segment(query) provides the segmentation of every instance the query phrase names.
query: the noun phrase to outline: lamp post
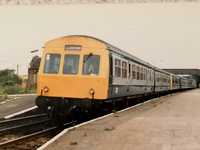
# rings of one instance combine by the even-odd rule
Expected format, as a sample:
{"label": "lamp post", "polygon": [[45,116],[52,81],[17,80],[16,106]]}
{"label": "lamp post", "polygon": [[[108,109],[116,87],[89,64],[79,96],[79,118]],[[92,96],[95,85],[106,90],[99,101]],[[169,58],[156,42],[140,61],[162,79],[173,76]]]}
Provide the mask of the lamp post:
{"label": "lamp post", "polygon": [[40,51],[38,50],[40,49],[34,49],[36,50],[31,50],[30,53],[35,55],[33,56],[32,54],[32,59],[29,66],[28,73],[28,84],[27,82],[28,86],[26,87],[33,88],[35,89],[36,88],[37,74],[35,72],[35,67],[34,63],[35,63],[34,59],[37,55],[34,54]]}
{"label": "lamp post", "polygon": [[17,68],[16,73],[18,77],[19,75],[19,64],[17,64]]}
{"label": "lamp post", "polygon": [[35,53],[39,51],[38,49],[34,49],[36,50],[31,50],[30,53]]}

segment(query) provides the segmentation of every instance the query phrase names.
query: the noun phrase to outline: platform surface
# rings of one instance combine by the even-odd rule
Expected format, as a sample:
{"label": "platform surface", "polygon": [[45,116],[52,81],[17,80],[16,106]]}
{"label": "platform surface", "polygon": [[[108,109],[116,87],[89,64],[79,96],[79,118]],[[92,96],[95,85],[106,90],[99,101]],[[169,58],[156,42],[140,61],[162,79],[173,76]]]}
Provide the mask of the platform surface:
{"label": "platform surface", "polygon": [[0,118],[3,118],[4,117],[20,111],[30,108],[34,106],[35,106],[35,101],[36,95],[32,94],[33,95],[24,95],[8,96],[10,97],[6,100],[1,100],[0,103]]}
{"label": "platform surface", "polygon": [[200,89],[193,90],[182,92],[159,98],[153,101],[127,111],[120,113],[118,113],[100,120],[93,122],[70,131],[66,133],[59,138],[53,143],[49,145],[44,149],[49,150],[200,150]]}

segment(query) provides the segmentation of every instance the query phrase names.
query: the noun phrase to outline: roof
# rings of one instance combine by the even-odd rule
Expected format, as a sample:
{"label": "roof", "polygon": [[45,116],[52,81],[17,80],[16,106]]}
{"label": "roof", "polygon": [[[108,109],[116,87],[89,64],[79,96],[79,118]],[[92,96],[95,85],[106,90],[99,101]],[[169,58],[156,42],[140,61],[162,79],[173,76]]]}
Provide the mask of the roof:
{"label": "roof", "polygon": [[169,72],[171,72],[175,74],[191,75],[195,75],[200,76],[200,69],[182,69],[179,68],[175,69],[163,69]]}
{"label": "roof", "polygon": [[131,60],[133,60],[139,63],[154,69],[161,72],[168,74],[172,74],[159,68],[154,66],[147,62],[142,60],[127,52],[112,45],[102,40],[91,36],[85,35],[67,35],[69,36],[65,36],[52,40],[47,42],[47,43],[52,41],[65,38],[72,37],[80,37],[93,39],[106,45],[107,49],[112,52],[122,55],[127,58]]}
{"label": "roof", "polygon": [[[122,55],[130,59],[133,59],[138,62],[151,67],[153,68],[157,68],[156,67],[147,62],[144,61],[123,50],[116,47],[110,44],[109,43],[97,38],[91,36],[85,35],[67,35],[69,36],[64,36],[57,39],[60,39],[68,37],[80,37],[93,39],[106,45],[106,46],[109,51],[113,51],[114,52]],[[56,40],[55,38],[54,40]],[[51,42],[50,40],[49,42]]]}

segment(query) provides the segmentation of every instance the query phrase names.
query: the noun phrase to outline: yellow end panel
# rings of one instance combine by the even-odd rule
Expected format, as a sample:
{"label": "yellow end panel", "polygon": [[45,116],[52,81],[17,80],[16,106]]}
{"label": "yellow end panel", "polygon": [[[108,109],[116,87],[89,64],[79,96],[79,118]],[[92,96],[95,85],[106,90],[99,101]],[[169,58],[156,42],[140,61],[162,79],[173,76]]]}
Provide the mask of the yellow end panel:
{"label": "yellow end panel", "polygon": [[[44,48],[39,71],[38,79],[38,83],[37,94],[39,95],[57,97],[80,98],[92,98],[92,95],[90,91],[92,88],[94,91],[94,99],[105,99],[108,97],[109,75],[109,53],[105,44],[95,39],[87,37],[77,36],[68,36],[61,38],[57,39],[47,42]],[[91,53],[100,56],[100,60],[99,73],[98,75],[82,75],[83,59],[84,55],[87,55]],[[45,56],[49,53],[60,54],[61,56],[59,74],[47,74],[43,73],[44,66],[45,62]],[[80,55],[79,66],[79,72],[75,75],[63,74],[64,56],[69,54],[75,54]],[[77,50],[73,51],[67,50],[64,49],[65,45],[81,45],[81,50]],[[49,88],[48,92],[43,92],[45,87]]]}
{"label": "yellow end panel", "polygon": [[92,95],[90,94],[90,90],[93,89],[95,93],[94,94],[94,98],[97,99],[105,99],[107,98],[108,86],[108,81],[106,78],[88,77],[64,77],[48,76],[50,77],[44,76],[40,76],[39,80],[38,91],[39,89],[38,94],[42,93],[41,92],[41,89],[46,86],[50,90],[46,93],[43,93],[43,96],[63,97],[74,98],[79,98],[83,99],[87,98],[92,99]]}

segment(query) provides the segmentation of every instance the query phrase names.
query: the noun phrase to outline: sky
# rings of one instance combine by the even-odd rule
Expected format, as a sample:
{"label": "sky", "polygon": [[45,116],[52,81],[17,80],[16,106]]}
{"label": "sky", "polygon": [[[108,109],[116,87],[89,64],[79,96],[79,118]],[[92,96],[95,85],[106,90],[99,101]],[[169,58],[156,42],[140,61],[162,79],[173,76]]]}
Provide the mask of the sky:
{"label": "sky", "polygon": [[91,4],[56,6],[0,6],[0,69],[10,68],[11,69],[16,69],[17,64],[19,64],[19,74],[27,74],[28,65],[31,59],[35,54],[40,55],[41,51],[31,55],[30,50],[40,49],[46,41],[62,36],[78,34],[89,35],[101,39],[142,59],[160,68],[200,68],[200,12],[200,3],[149,3],[143,4]]}

